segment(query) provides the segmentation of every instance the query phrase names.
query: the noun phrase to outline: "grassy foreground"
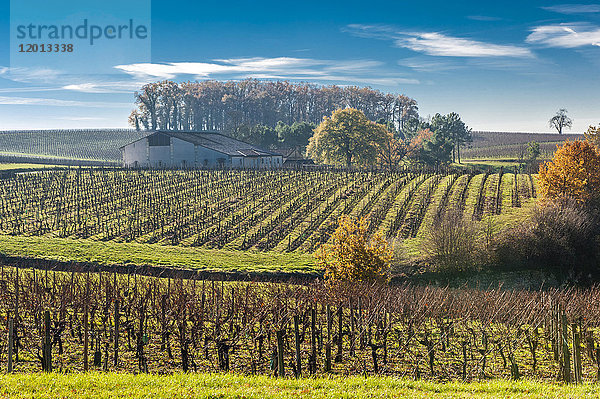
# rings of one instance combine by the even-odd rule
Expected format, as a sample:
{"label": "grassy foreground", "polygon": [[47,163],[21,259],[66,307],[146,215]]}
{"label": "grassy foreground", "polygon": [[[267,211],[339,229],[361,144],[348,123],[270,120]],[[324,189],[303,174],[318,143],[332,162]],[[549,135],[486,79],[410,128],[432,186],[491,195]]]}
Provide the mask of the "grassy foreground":
{"label": "grassy foreground", "polygon": [[371,398],[375,397],[418,398],[432,397],[439,398],[495,398],[499,397],[522,398],[546,398],[550,397],[577,398],[599,397],[600,393],[600,384],[569,386],[543,382],[495,380],[486,382],[463,383],[459,382],[441,383],[382,377],[340,377],[308,379],[275,379],[263,376],[255,377],[235,375],[211,374],[181,374],[168,376],[94,373],[84,374],[39,374],[26,374],[0,375],[0,398],[115,398],[119,397],[142,398],[256,398],[262,399],[300,397],[323,398]]}
{"label": "grassy foreground", "polygon": [[79,239],[53,238],[34,236],[18,236],[0,235],[0,254],[12,256],[64,261],[81,262],[91,262],[103,265],[116,265],[121,264],[189,268],[208,271],[247,272],[256,272],[260,273],[281,272],[314,273],[318,272],[314,257],[309,254],[216,250],[147,244],[107,242]]}

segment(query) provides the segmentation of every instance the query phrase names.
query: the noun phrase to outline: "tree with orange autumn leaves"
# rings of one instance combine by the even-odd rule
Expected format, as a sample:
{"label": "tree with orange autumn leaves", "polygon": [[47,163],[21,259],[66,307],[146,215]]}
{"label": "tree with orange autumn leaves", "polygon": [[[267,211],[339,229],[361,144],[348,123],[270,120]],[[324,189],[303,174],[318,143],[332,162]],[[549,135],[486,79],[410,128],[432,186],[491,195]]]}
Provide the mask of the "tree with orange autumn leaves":
{"label": "tree with orange autumn leaves", "polygon": [[551,199],[572,198],[581,203],[585,203],[600,198],[600,155],[597,148],[588,142],[578,140],[571,142],[567,141],[557,149],[552,160],[540,166],[539,175],[540,192],[544,198]]}
{"label": "tree with orange autumn leaves", "polygon": [[378,233],[369,238],[367,218],[362,218],[357,220],[347,216],[342,216],[339,220],[339,225],[331,237],[330,241],[319,248],[315,255],[319,264],[325,269],[325,278],[330,281],[339,282],[366,281],[370,282],[379,281],[387,281],[387,271],[392,258],[392,253],[386,241]]}
{"label": "tree with orange autumn leaves", "polygon": [[387,130],[385,139],[378,145],[377,156],[378,165],[387,170],[395,170],[400,164],[402,160],[407,154],[407,144],[402,140],[394,137],[394,135],[391,131]]}
{"label": "tree with orange autumn leaves", "polygon": [[590,125],[588,129],[584,134],[587,141],[593,145],[598,149],[600,149],[600,124],[597,126]]}

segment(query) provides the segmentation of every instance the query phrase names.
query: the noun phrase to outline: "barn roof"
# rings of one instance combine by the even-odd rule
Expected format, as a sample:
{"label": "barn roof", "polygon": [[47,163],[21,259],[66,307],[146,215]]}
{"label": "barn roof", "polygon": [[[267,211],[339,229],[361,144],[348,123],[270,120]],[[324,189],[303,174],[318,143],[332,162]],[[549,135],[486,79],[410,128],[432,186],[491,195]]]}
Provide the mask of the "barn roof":
{"label": "barn roof", "polygon": [[168,131],[159,130],[150,132],[146,137],[158,133],[164,134],[173,137],[201,146],[217,151],[230,156],[256,157],[265,156],[280,155],[280,154],[265,150],[251,144],[214,132],[209,132],[203,131],[199,132],[185,131]]}

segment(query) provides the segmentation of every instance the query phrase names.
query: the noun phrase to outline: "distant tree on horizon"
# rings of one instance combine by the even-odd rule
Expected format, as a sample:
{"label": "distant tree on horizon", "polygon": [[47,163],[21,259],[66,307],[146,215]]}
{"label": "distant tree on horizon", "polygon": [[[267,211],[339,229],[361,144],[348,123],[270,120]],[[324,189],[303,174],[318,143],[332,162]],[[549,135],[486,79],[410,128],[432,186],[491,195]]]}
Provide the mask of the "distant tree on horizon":
{"label": "distant tree on horizon", "polygon": [[557,130],[558,134],[562,134],[564,128],[572,128],[572,119],[567,116],[568,111],[566,109],[562,108],[557,111],[557,112],[549,121],[549,127],[553,128]]}

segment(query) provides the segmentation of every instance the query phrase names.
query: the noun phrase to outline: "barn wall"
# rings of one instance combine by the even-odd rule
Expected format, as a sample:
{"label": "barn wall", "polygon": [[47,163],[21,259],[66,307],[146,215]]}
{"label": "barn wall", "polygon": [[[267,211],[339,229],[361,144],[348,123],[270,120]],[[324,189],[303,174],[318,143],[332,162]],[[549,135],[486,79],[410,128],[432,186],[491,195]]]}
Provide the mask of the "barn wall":
{"label": "barn wall", "polygon": [[[239,168],[267,169],[283,167],[283,158],[279,155],[271,155],[260,157],[246,157],[238,156],[232,157],[217,151],[174,137],[170,137],[168,141],[169,145],[156,145],[150,146],[147,138],[142,139],[124,146],[122,150],[123,165],[130,167],[217,167],[221,166]],[[154,143],[164,144],[155,138]]]}
{"label": "barn wall", "polygon": [[243,166],[243,158],[241,157],[232,157],[232,167],[237,168],[242,168]]}
{"label": "barn wall", "polygon": [[172,137],[171,139],[170,166],[180,166],[195,167],[195,153],[194,144],[177,138]]}
{"label": "barn wall", "polygon": [[123,159],[123,165],[125,166],[132,167],[136,166],[135,163],[137,161],[139,166],[147,166],[148,160],[148,145],[146,139],[142,139],[124,146],[122,151]]}
{"label": "barn wall", "polygon": [[205,147],[200,146],[196,146],[196,154],[195,158],[197,166],[202,167],[213,167],[218,166],[219,162],[217,161],[220,159],[224,160],[225,165],[227,166],[231,165],[231,158],[227,155],[220,152],[215,151]]}
{"label": "barn wall", "polygon": [[[171,153],[170,146],[152,146],[148,145],[148,162],[145,166],[155,166],[153,167],[167,166],[171,164]],[[146,142],[148,141],[146,138]]]}

